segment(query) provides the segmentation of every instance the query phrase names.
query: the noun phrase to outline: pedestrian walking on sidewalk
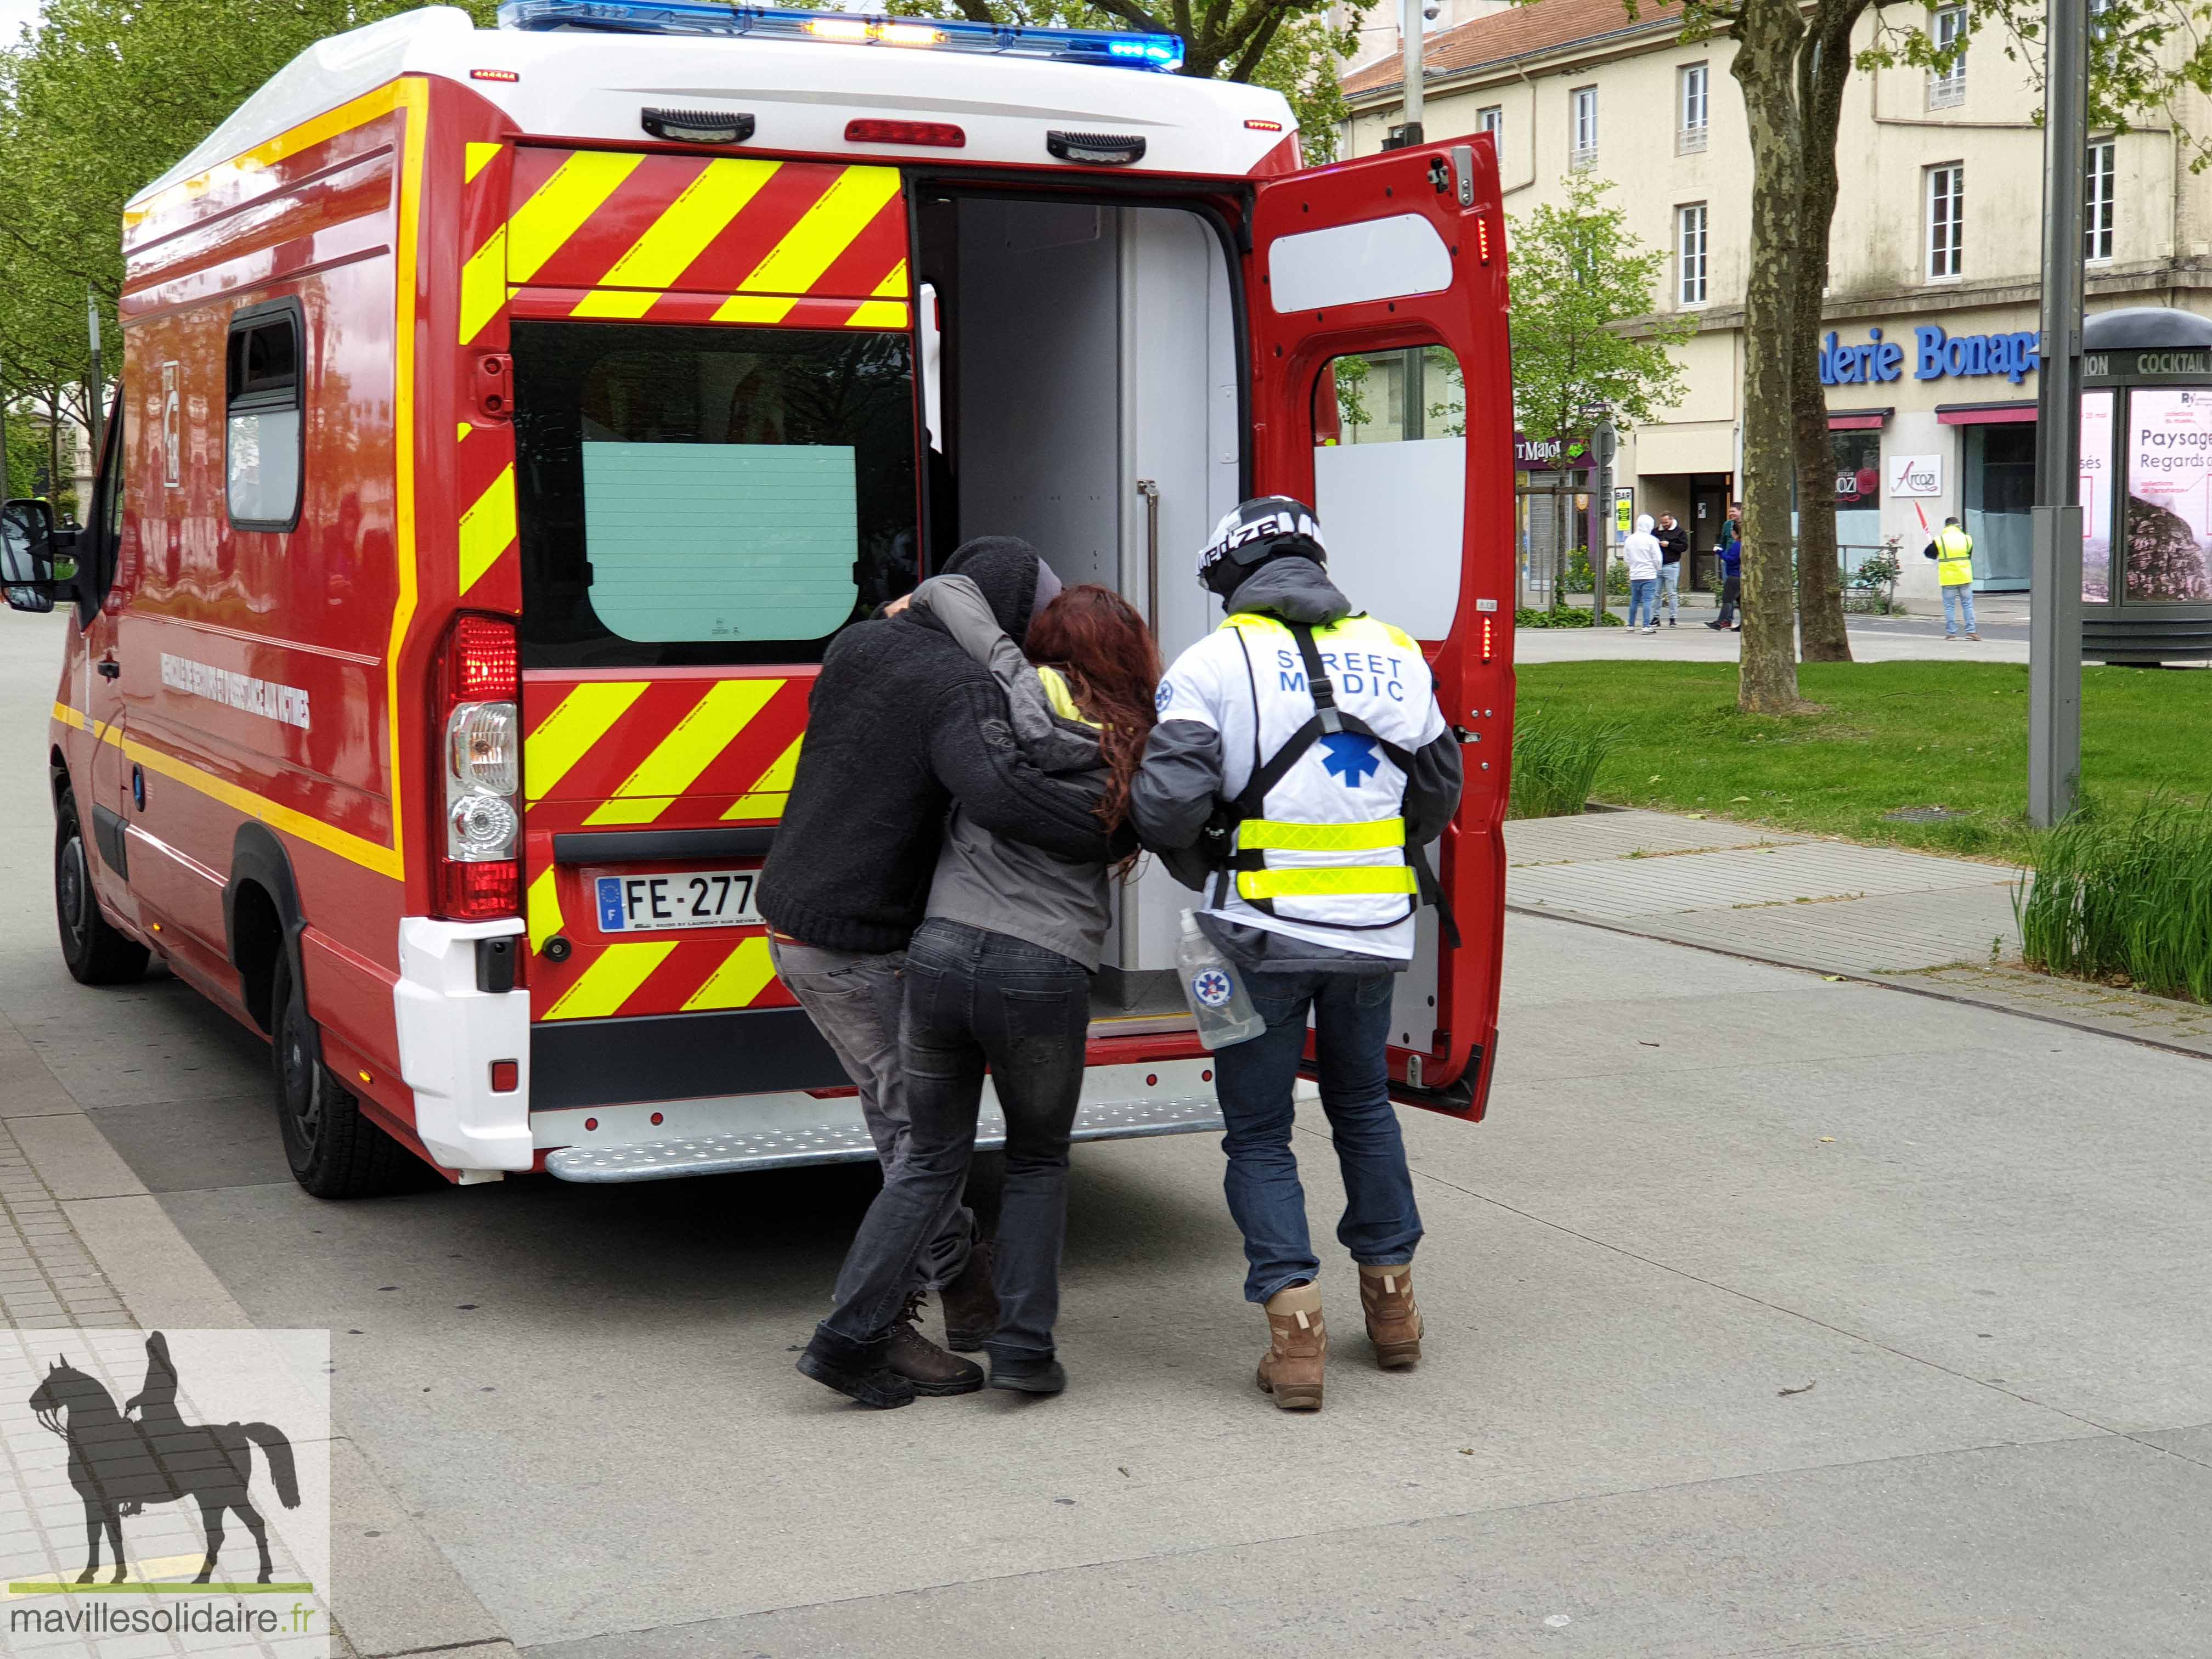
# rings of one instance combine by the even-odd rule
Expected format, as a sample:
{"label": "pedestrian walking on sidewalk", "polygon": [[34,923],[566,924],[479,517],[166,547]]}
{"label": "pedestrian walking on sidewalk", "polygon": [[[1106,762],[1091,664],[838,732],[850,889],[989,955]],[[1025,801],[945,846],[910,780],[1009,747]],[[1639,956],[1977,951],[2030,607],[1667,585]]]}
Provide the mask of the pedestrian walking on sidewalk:
{"label": "pedestrian walking on sidewalk", "polygon": [[[1249,501],[1223,520],[1198,562],[1200,583],[1225,601],[1227,623],[1178,658],[1158,689],[1158,717],[1132,794],[1139,835],[1180,881],[1210,893],[1198,924],[1241,974],[1266,1030],[1213,1055],[1228,1161],[1224,1186],[1249,1259],[1245,1297],[1265,1310],[1270,1336],[1256,1382],[1285,1410],[1320,1408],[1328,1339],[1293,1139],[1296,1084],[1311,1025],[1322,1098],[1347,1199],[1336,1235],[1358,1265],[1361,1306],[1379,1365],[1397,1370],[1417,1363],[1423,1334],[1408,1266],[1423,1233],[1386,1069],[1395,975],[1409,966],[1420,898],[1435,889],[1421,846],[1442,835],[1462,793],[1462,761],[1419,647],[1401,629],[1358,612],[1328,578],[1320,528],[1304,504],[1277,496]],[[1447,941],[1457,942],[1447,910],[1438,917]]]}
{"label": "pedestrian walking on sidewalk", "polygon": [[1662,513],[1655,534],[1660,546],[1662,558],[1660,605],[1666,610],[1668,627],[1676,627],[1679,612],[1679,590],[1685,559],[1689,549],[1689,535],[1671,513]]}
{"label": "pedestrian walking on sidewalk", "polygon": [[1972,593],[1972,539],[1956,515],[1950,515],[1924,549],[1923,556],[1936,562],[1945,617],[1947,641],[1955,641],[1962,631],[1966,641],[1978,641]]}
{"label": "pedestrian walking on sidewalk", "polygon": [[1741,623],[1735,620],[1736,609],[1741,599],[1741,551],[1740,507],[1731,506],[1716,552],[1721,565],[1723,582],[1718,617],[1706,626],[1719,630],[1741,631]]}
{"label": "pedestrian walking on sidewalk", "polygon": [[1637,520],[1635,530],[1624,538],[1622,550],[1628,571],[1630,596],[1627,626],[1630,632],[1638,631],[1639,616],[1643,618],[1641,630],[1645,635],[1656,634],[1656,602],[1663,562],[1662,545],[1653,533],[1654,520],[1644,514]]}

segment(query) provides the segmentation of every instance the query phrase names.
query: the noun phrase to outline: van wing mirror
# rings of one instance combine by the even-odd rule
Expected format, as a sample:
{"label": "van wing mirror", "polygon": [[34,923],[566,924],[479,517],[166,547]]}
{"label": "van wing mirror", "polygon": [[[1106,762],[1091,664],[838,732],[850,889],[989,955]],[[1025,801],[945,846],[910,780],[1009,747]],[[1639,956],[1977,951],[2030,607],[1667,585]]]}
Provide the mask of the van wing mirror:
{"label": "van wing mirror", "polygon": [[16,499],[0,505],[0,580],[9,608],[27,612],[51,612],[58,599],[71,596],[76,587],[76,530],[57,530],[50,504],[43,499]]}

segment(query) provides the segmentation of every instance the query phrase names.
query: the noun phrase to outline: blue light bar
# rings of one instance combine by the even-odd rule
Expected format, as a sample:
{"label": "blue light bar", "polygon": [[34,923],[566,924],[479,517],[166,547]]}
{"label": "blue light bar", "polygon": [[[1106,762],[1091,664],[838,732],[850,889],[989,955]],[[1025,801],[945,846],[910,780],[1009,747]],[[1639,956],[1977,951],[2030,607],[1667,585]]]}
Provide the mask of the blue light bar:
{"label": "blue light bar", "polygon": [[496,13],[500,27],[535,32],[562,30],[787,40],[1017,56],[1169,72],[1179,70],[1184,62],[1184,44],[1178,35],[994,25],[956,19],[898,17],[840,11],[810,12],[707,3],[703,0],[503,0]]}

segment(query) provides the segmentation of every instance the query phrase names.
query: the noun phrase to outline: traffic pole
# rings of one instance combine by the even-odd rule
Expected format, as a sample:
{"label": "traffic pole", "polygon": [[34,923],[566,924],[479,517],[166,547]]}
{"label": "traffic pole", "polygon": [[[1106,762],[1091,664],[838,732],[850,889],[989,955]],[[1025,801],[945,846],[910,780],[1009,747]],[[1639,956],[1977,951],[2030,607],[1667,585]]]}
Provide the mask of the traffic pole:
{"label": "traffic pole", "polygon": [[1423,142],[1424,107],[1424,0],[1401,0],[1404,15],[1401,31],[1403,76],[1403,119],[1401,143],[1405,148],[1419,145]]}
{"label": "traffic pole", "polygon": [[2033,511],[2028,790],[2028,819],[2039,829],[2054,826],[2075,809],[2078,795],[2081,750],[2082,508],[2078,505],[2081,333],[2083,307],[2083,201],[2086,161],[2088,0],[2046,0],[2046,89],[2040,363],[2039,375],[2035,502]]}
{"label": "traffic pole", "polygon": [[102,458],[104,385],[100,320],[97,294],[88,289],[88,322],[90,352],[90,380],[87,390],[86,404],[94,477],[98,476]]}

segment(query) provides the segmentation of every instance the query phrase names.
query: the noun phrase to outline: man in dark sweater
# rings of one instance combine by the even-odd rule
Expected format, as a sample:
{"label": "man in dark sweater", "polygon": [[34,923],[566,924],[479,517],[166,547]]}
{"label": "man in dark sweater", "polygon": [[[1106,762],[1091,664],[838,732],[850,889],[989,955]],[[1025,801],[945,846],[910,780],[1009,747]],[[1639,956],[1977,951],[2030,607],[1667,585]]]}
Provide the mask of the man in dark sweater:
{"label": "man in dark sweater", "polygon": [[[1655,535],[1661,549],[1662,564],[1659,605],[1667,610],[1668,627],[1676,627],[1679,612],[1679,592],[1685,554],[1689,550],[1689,534],[1671,513],[1662,513]],[[1651,621],[1656,621],[1656,608]]]}
{"label": "man in dark sweater", "polygon": [[[862,1110],[886,1171],[904,1155],[908,1130],[897,1040],[906,946],[925,909],[948,809],[955,799],[975,825],[1077,860],[1107,858],[1108,838],[1091,798],[1037,769],[1016,746],[1005,693],[994,678],[927,612],[908,611],[854,623],[830,642],[811,694],[807,730],[785,814],[760,881],[759,899],[778,975],[805,1009],[859,1090]],[[939,1288],[951,1347],[980,1350],[997,1322],[988,1251],[975,1239],[973,1213],[957,1205],[918,1261],[915,1294],[892,1338],[888,1364],[924,1394],[958,1394],[981,1386],[981,1370],[936,1347],[914,1327],[922,1293]],[[986,537],[962,544],[944,567],[975,582],[1005,633],[1018,641],[1059,584],[1024,541]]]}

